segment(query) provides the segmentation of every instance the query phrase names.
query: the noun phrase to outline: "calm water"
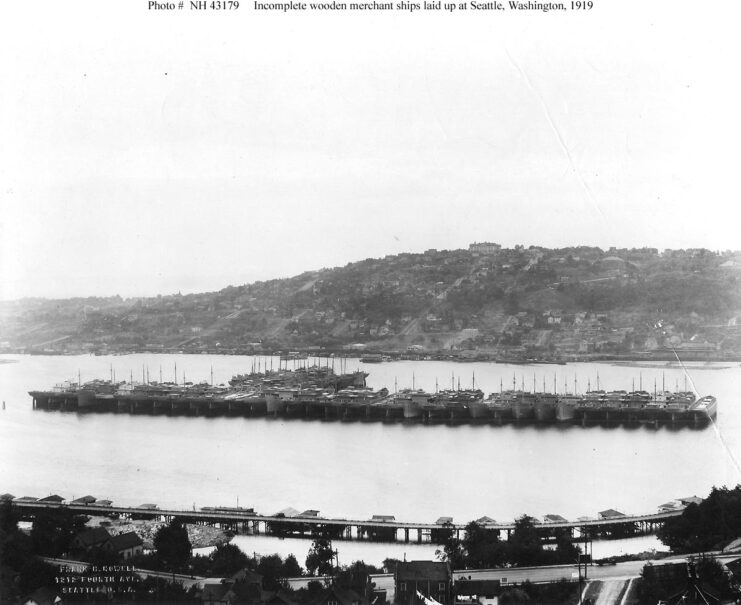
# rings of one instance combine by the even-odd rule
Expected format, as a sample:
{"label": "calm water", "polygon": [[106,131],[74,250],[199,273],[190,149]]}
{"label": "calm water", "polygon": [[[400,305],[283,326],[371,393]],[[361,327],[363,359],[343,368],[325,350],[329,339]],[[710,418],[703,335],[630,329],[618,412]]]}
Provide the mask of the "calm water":
{"label": "calm water", "polygon": [[[6,404],[0,415],[0,492],[41,497],[54,492],[69,498],[90,494],[128,506],[153,501],[162,507],[249,506],[266,515],[286,507],[319,509],[322,515],[363,519],[375,514],[394,514],[398,519],[435,521],[439,516],[452,516],[459,523],[485,515],[505,521],[525,513],[538,517],[552,512],[570,518],[593,515],[609,507],[631,514],[654,511],[659,504],[676,497],[707,494],[712,485],[735,485],[741,481],[741,411],[738,398],[741,376],[740,364],[688,364],[686,377],[700,395],[713,394],[720,400],[717,424],[700,431],[640,428],[389,425],[272,419],[212,418],[33,412],[27,390],[50,387],[65,379],[109,377],[112,364],[118,378],[140,379],[145,365],[152,379],[172,379],[175,363],[181,380],[210,379],[211,367],[217,384],[253,367],[252,357],[143,354],[111,357],[3,356],[19,363],[0,364],[0,397]],[[573,390],[576,376],[580,392],[598,379],[603,389],[631,389],[633,381],[648,391],[664,380],[667,389],[684,388],[685,372],[675,366],[636,367],[590,364],[515,366],[488,363],[402,362],[365,365],[349,359],[347,370],[361,368],[370,372],[369,386],[413,386],[432,390],[460,383],[463,388],[474,382],[487,393],[525,379],[525,385],[552,388],[555,373],[559,390]]]}

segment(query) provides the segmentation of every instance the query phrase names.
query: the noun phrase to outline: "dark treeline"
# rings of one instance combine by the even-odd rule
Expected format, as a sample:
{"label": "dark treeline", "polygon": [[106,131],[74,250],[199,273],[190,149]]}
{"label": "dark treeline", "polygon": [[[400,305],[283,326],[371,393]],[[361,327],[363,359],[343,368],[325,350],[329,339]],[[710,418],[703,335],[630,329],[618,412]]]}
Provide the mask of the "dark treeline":
{"label": "dark treeline", "polygon": [[[131,566],[141,569],[194,576],[227,578],[246,569],[262,576],[262,589],[268,591],[291,591],[291,600],[297,603],[310,603],[326,588],[321,576],[334,575],[337,586],[363,590],[367,584],[368,575],[383,571],[359,560],[341,568],[335,565],[336,554],[329,540],[319,539],[314,541],[305,560],[305,570],[293,554],[283,558],[277,554],[262,556],[248,556],[234,544],[219,544],[209,555],[193,555],[186,527],[175,518],[170,524],[161,526],[155,534],[152,551],[126,559],[124,568]],[[9,501],[0,503],[0,602],[13,603],[41,587],[59,591],[60,568],[43,561],[41,557],[68,557],[75,536],[85,530],[86,516],[74,514],[64,508],[42,510],[35,516],[30,532],[19,530],[19,518]],[[118,575],[128,591],[125,598],[139,602],[163,602],[182,603],[198,601],[198,591],[194,588],[186,590],[179,584],[160,578],[139,578],[132,584],[129,572],[124,569]],[[99,568],[122,563],[114,553],[99,548],[76,553],[73,558]],[[308,583],[308,587],[292,592],[285,583],[286,578],[314,575],[318,580]],[[96,602],[98,596],[87,594],[65,594],[66,601]],[[78,582],[84,582],[85,572],[64,571],[63,576],[79,576]],[[389,559],[387,563],[391,568],[397,561]],[[103,595],[99,597],[108,603],[110,596]]]}
{"label": "dark treeline", "polygon": [[720,549],[732,540],[741,537],[741,485],[737,485],[734,489],[729,489],[725,487],[712,489],[708,497],[699,504],[691,504],[685,508],[681,516],[668,519],[658,533],[658,538],[675,552],[681,553],[690,552],[700,552]]}
{"label": "dark treeline", "polygon": [[738,586],[721,563],[711,557],[701,557],[690,561],[689,565],[681,563],[658,566],[649,563],[643,569],[634,594],[641,605],[654,605],[661,602],[686,603],[717,603],[719,599],[726,603],[739,595]]}
{"label": "dark treeline", "polygon": [[555,543],[555,549],[545,548],[543,544],[543,528],[537,528],[532,517],[525,515],[515,520],[515,527],[507,541],[500,540],[498,530],[488,529],[474,522],[467,524],[463,539],[457,539],[452,531],[448,535],[442,549],[438,551],[438,558],[449,562],[453,569],[491,568],[509,566],[530,566],[575,563],[580,555],[580,550],[571,540],[569,530],[548,529]]}

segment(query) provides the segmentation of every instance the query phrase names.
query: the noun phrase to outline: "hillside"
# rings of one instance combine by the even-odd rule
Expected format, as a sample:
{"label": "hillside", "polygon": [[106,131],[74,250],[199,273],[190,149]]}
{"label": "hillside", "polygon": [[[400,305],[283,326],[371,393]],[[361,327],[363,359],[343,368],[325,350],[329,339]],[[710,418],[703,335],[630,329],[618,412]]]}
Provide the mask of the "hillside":
{"label": "hillside", "polygon": [[504,249],[495,244],[472,244],[469,249],[394,255],[306,273],[290,278],[229,287],[217,292],[130,299],[119,298],[31,299],[0,303],[0,351],[48,353],[111,352],[151,350],[241,352],[289,350],[372,350],[426,354],[441,352],[467,357],[575,359],[597,356],[656,357],[678,354],[688,359],[741,358],[741,331],[735,320],[741,313],[741,253],[701,250],[609,249],[586,247],[547,249],[539,247]]}

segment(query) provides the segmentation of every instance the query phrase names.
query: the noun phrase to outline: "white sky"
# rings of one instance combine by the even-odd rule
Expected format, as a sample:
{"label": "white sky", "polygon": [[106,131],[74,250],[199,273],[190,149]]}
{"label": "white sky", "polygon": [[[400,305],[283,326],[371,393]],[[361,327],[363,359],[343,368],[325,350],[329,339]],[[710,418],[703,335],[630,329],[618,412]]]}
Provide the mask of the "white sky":
{"label": "white sky", "polygon": [[210,290],[403,251],[465,247],[474,240],[554,246],[570,245],[739,248],[738,186],[741,97],[738,84],[738,2],[598,0],[590,13],[279,13],[255,12],[246,0],[238,12],[147,11],[147,0],[39,2],[4,5],[0,27],[0,298],[120,294],[126,296]]}

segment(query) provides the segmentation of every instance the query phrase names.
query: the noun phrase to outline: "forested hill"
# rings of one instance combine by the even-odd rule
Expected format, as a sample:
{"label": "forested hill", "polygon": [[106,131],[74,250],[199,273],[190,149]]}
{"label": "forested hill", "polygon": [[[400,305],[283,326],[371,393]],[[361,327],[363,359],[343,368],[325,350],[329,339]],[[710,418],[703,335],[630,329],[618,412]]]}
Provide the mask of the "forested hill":
{"label": "forested hill", "polygon": [[163,350],[242,352],[280,350],[349,349],[423,353],[442,352],[465,356],[572,359],[593,356],[660,356],[670,350],[683,352],[686,358],[735,358],[741,355],[741,335],[735,321],[741,313],[741,253],[703,250],[603,249],[591,247],[552,249],[537,247],[505,249],[495,244],[483,243],[461,250],[398,254],[305,273],[291,278],[227,287],[218,292],[130,299],[116,297],[55,300],[33,299],[0,303],[0,352],[54,352]]}

